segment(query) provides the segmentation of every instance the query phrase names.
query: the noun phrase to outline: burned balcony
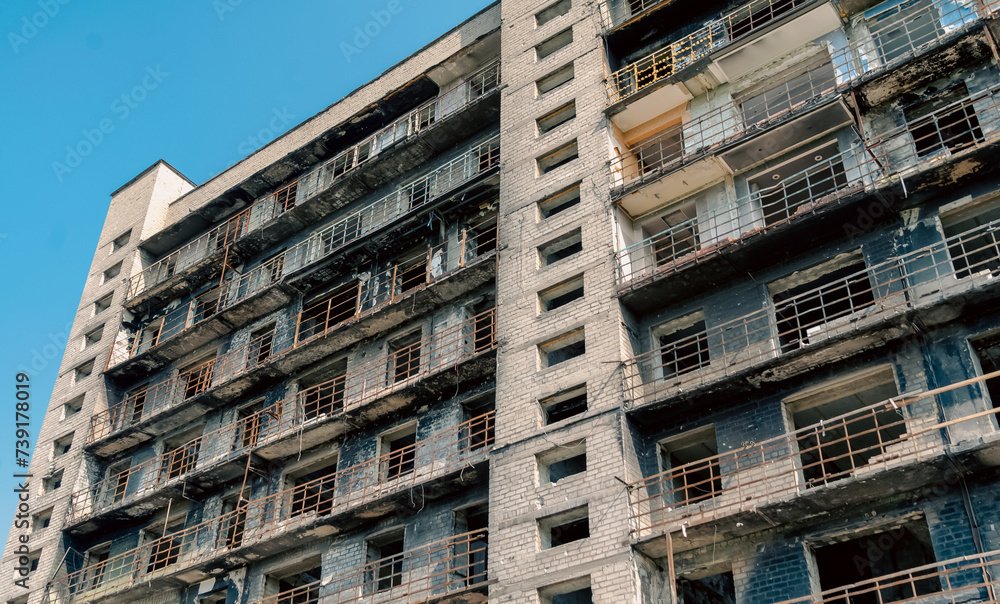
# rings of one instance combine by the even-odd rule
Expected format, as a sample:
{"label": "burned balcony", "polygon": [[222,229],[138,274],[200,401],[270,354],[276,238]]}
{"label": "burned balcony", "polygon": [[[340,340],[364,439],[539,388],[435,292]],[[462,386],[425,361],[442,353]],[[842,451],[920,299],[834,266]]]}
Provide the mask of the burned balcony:
{"label": "burned balcony", "polygon": [[[366,462],[301,483],[264,497],[249,501],[243,500],[230,512],[150,541],[138,547],[69,573],[64,581],[53,586],[64,604],[101,598],[105,602],[131,601],[130,590],[142,585],[152,589],[168,589],[188,584],[191,577],[207,577],[222,565],[235,567],[288,548],[310,534],[329,534],[350,530],[370,521],[374,506],[401,495],[416,485],[437,485],[433,491],[437,497],[466,487],[481,479],[475,468],[484,468],[493,445],[494,413],[490,412],[432,437]],[[392,472],[402,454],[413,460],[407,472]],[[483,558],[475,556],[476,564],[484,564]],[[471,572],[464,580],[473,579]]]}
{"label": "burned balcony", "polygon": [[[414,168],[439,152],[452,146],[467,136],[470,124],[481,124],[496,107],[480,107],[482,100],[493,97],[500,84],[499,62],[495,62],[468,77],[457,87],[418,107],[366,139],[341,152],[296,180],[259,199],[211,231],[147,267],[130,279],[126,297],[127,305],[132,306],[155,298],[160,304],[186,292],[190,282],[201,283],[218,275],[227,247],[245,245],[251,249],[234,251],[246,253],[258,251],[259,241],[270,237],[265,231],[279,229],[274,235],[280,238],[290,234],[289,227],[275,224],[278,218],[291,213],[297,214],[297,220],[308,224],[322,217],[315,209],[305,213],[298,208],[352,177],[358,181],[341,193],[336,207],[341,207]],[[356,176],[362,167],[387,164],[388,158],[404,154],[385,175]],[[441,129],[441,125],[451,121],[456,128]],[[245,238],[251,233],[260,234],[251,241]]]}
{"label": "burned balcony", "polygon": [[720,385],[730,377],[758,372],[762,381],[782,379],[809,367],[809,356],[834,345],[841,359],[862,347],[875,331],[890,339],[910,333],[912,328],[900,319],[945,303],[951,304],[992,294],[1000,252],[993,235],[1000,227],[1000,222],[995,221],[866,268],[859,254],[844,254],[817,267],[807,282],[793,277],[768,284],[772,305],[730,321],[714,325],[702,323],[669,324],[657,332],[659,346],[628,361],[624,367],[627,406],[634,408],[656,402],[662,404],[694,389]]}
{"label": "burned balcony", "polygon": [[[291,275],[332,256],[346,246],[405,218],[410,218],[430,210],[458,190],[493,174],[500,162],[499,136],[475,145],[467,152],[441,167],[397,188],[395,192],[361,208],[244,274],[230,272],[221,285],[185,304],[146,321],[138,330],[129,331],[125,322],[108,357],[107,369],[124,372],[128,361],[142,356],[146,372],[162,367],[182,354],[247,323],[257,315],[265,314],[291,302],[294,290],[275,287]],[[254,316],[242,311],[239,305],[252,298],[258,300],[260,308]],[[168,343],[186,333],[192,333],[177,343]]]}
{"label": "burned balcony", "polygon": [[[107,455],[145,441],[203,414],[206,409],[217,408],[239,396],[246,386],[240,380],[250,379],[258,370],[279,378],[302,363],[295,355],[322,356],[318,348],[342,345],[335,339],[313,337],[299,342],[294,339],[301,328],[301,319],[272,341],[292,343],[270,349],[264,363],[251,362],[260,343],[253,341],[226,354],[195,366],[173,378],[129,392],[121,402],[92,418],[88,445],[96,454]],[[271,438],[280,440],[299,431],[303,425],[331,422],[345,414],[379,414],[387,410],[369,409],[371,401],[408,389],[420,388],[425,379],[432,383],[436,375],[450,368],[459,367],[492,351],[496,347],[495,310],[491,309],[399,350],[383,359],[375,360],[301,392],[281,407],[280,422],[270,422],[260,430]],[[340,323],[328,325],[327,335],[353,321],[353,317],[340,317]],[[329,435],[303,436],[303,438],[329,438]],[[347,334],[355,341],[364,334]],[[312,336],[322,335],[320,331],[309,331]],[[462,379],[460,374],[445,379]],[[393,301],[392,297],[385,297],[385,304]]]}
{"label": "burned balcony", "polygon": [[492,583],[488,578],[487,566],[488,532],[476,531],[452,537],[370,562],[353,570],[335,575],[328,581],[318,581],[254,601],[252,604],[284,604],[288,602],[301,602],[305,604],[329,604],[352,601],[388,601],[404,603],[433,602],[485,602],[487,586]]}
{"label": "burned balcony", "polygon": [[[663,554],[662,534],[684,530],[684,538],[677,537],[674,547],[686,550],[712,542],[716,538],[742,537],[778,523],[807,523],[814,514],[832,513],[848,504],[870,502],[870,481],[875,477],[884,495],[906,492],[935,482],[955,456],[975,462],[1000,446],[999,410],[982,403],[952,409],[940,405],[938,396],[970,388],[966,381],[925,392],[918,392],[877,400],[887,392],[896,392],[890,369],[887,383],[854,390],[855,394],[823,393],[823,399],[789,410],[794,417],[811,417],[813,424],[795,426],[793,432],[719,453],[712,433],[709,445],[699,444],[700,454],[681,456],[664,463],[669,469],[634,483],[629,488],[633,542],[655,558]],[[691,445],[691,435],[684,434],[685,443]]]}

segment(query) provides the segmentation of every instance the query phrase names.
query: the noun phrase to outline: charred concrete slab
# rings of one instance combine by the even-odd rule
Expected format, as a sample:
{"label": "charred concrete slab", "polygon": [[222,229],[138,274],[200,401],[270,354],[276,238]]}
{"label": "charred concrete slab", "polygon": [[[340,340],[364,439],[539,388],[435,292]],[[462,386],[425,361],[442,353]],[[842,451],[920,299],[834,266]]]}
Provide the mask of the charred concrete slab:
{"label": "charred concrete slab", "polygon": [[184,297],[200,286],[210,281],[219,279],[225,263],[238,263],[240,259],[231,251],[228,260],[225,248],[221,248],[208,255],[191,266],[179,271],[168,279],[154,286],[143,291],[124,302],[123,306],[136,314],[148,314],[163,307],[170,302]]}

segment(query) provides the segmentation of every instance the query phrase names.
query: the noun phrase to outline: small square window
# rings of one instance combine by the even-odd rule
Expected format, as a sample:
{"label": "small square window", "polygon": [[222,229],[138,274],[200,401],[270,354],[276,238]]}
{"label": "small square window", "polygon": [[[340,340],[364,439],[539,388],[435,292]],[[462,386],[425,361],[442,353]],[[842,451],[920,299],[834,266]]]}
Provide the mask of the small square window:
{"label": "small square window", "polygon": [[85,349],[100,342],[103,337],[103,334],[105,325],[103,324],[97,328],[85,334],[83,340],[83,349]]}
{"label": "small square window", "polygon": [[50,476],[43,478],[42,487],[42,495],[47,494],[52,492],[61,487],[63,476],[63,470],[59,470]]}
{"label": "small square window", "polygon": [[32,532],[38,531],[49,527],[50,525],[53,509],[51,507],[32,516]]}
{"label": "small square window", "polygon": [[578,228],[573,231],[558,237],[542,245],[537,248],[538,256],[539,268],[543,268],[556,262],[574,255],[582,251],[583,247],[582,242],[582,230]]}
{"label": "small square window", "polygon": [[542,176],[578,158],[579,156],[579,150],[578,141],[575,139],[537,158],[536,159],[538,175]]}
{"label": "small square window", "polygon": [[39,566],[41,553],[41,549],[35,551],[28,554],[28,564],[30,572],[33,572],[37,570]]}
{"label": "small square window", "polygon": [[113,299],[113,293],[110,293],[94,302],[93,311],[94,316],[98,315],[106,310],[111,306]]}
{"label": "small square window", "polygon": [[547,197],[537,202],[539,214],[539,220],[543,220],[555,215],[563,211],[579,204],[581,200],[580,193],[580,187],[581,183],[578,182],[568,188]]}
{"label": "small square window", "polygon": [[548,425],[585,413],[587,409],[587,388],[585,384],[565,390],[539,401],[542,409],[543,419],[543,425]]}
{"label": "small square window", "polygon": [[539,136],[547,133],[561,125],[568,122],[576,117],[576,110],[575,99],[536,119],[537,131]]}
{"label": "small square window", "polygon": [[118,262],[118,263],[107,269],[102,273],[102,277],[101,284],[105,284],[111,281],[119,275],[121,271],[122,266],[122,262]]}
{"label": "small square window", "polygon": [[111,253],[115,253],[124,247],[129,243],[131,236],[132,230],[130,229],[113,240]]}
{"label": "small square window", "polygon": [[84,401],[85,395],[81,395],[63,404],[62,409],[63,409],[62,418],[63,420],[71,418],[81,411]]}
{"label": "small square window", "polygon": [[82,380],[92,375],[95,363],[95,359],[91,359],[91,360],[78,366],[73,373],[73,383],[76,384]]}
{"label": "small square window", "polygon": [[562,307],[584,296],[584,278],[582,274],[577,276],[546,289],[538,293],[539,305],[539,311],[542,313],[552,311]]}
{"label": "small square window", "polygon": [[536,86],[537,96],[541,96],[549,92],[570,81],[574,78],[574,64],[571,62],[536,81]]}
{"label": "small square window", "polygon": [[583,328],[567,333],[539,345],[540,369],[544,369],[581,356],[585,354],[585,331]]}
{"label": "small square window", "polygon": [[588,576],[552,585],[539,589],[539,600],[541,604],[592,604],[593,600],[590,577]]}
{"label": "small square window", "polygon": [[588,538],[590,534],[589,529],[589,514],[587,505],[538,520],[541,550],[548,549]]}
{"label": "small square window", "polygon": [[555,19],[568,13],[572,6],[572,0],[560,0],[535,14],[535,19],[536,27],[540,27]]}
{"label": "small square window", "polygon": [[565,478],[583,473],[587,470],[585,440],[574,441],[537,455],[536,459],[538,468],[539,485],[545,485],[555,483]]}
{"label": "small square window", "polygon": [[53,451],[52,455],[53,459],[60,457],[68,453],[71,449],[74,436],[73,432],[53,441]]}
{"label": "small square window", "polygon": [[573,32],[572,28],[567,28],[535,46],[536,57],[536,61],[540,61],[569,45],[573,42]]}

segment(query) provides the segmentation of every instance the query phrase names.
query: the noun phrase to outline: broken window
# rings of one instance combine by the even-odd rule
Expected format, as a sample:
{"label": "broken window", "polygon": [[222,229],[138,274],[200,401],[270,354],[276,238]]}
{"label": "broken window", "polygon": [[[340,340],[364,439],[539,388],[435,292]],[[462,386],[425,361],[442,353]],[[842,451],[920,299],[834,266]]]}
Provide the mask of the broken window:
{"label": "broken window", "polygon": [[837,319],[850,316],[874,304],[875,297],[861,252],[855,252],[798,272],[790,278],[771,283],[768,287],[772,295],[778,338],[783,354],[819,340],[834,328],[830,324]]}
{"label": "broken window", "polygon": [[255,367],[265,362],[271,355],[273,348],[276,327],[276,323],[273,322],[268,325],[251,333],[247,358],[248,367]]}
{"label": "broken window", "polygon": [[684,256],[697,250],[700,240],[697,218],[697,199],[692,199],[674,205],[664,213],[641,222],[641,232],[649,242],[649,246],[645,253],[651,254],[654,266],[660,266],[676,262]]}
{"label": "broken window", "polygon": [[544,175],[578,158],[579,154],[578,141],[574,140],[560,147],[555,149],[544,155],[536,158],[537,168],[539,176]]}
{"label": "broken window", "polygon": [[416,422],[383,435],[381,439],[380,451],[382,452],[382,475],[386,481],[412,473],[415,467],[416,455]]}
{"label": "broken window", "polygon": [[178,534],[184,529],[185,521],[182,517],[181,519],[169,522],[165,527],[163,523],[149,527],[144,531],[143,540],[150,544],[146,572],[150,573],[171,566],[177,562],[184,548],[183,538]]}
{"label": "broken window", "polygon": [[478,168],[480,173],[487,171],[499,165],[500,147],[499,139],[483,145],[478,148]]}
{"label": "broken window", "polygon": [[246,530],[247,512],[249,505],[249,494],[245,492],[243,496],[237,495],[224,499],[223,503],[219,535],[221,540],[220,547],[227,549],[241,547]]}
{"label": "broken window", "polygon": [[765,225],[769,227],[778,225],[791,219],[801,207],[822,201],[824,197],[847,186],[845,168],[839,157],[839,148],[835,141],[810,150],[775,167],[771,167],[748,179],[748,186],[760,207]]}
{"label": "broken window", "polygon": [[112,241],[112,245],[111,254],[115,253],[124,247],[129,243],[131,237],[132,229],[130,229],[124,233],[116,238]]}
{"label": "broken window", "polygon": [[678,578],[677,584],[678,600],[681,604],[736,604],[735,587],[733,574],[730,570],[722,573],[706,576],[687,576]]}
{"label": "broken window", "polygon": [[465,420],[459,434],[461,451],[467,454],[473,452],[483,451],[491,447],[495,439],[495,417],[489,413],[493,404],[492,397],[474,402],[463,404],[463,416]]}
{"label": "broken window", "polygon": [[544,369],[584,355],[586,351],[586,345],[585,330],[582,328],[565,334],[538,345],[540,364],[540,369]]}
{"label": "broken window", "polygon": [[469,310],[473,313],[472,324],[473,353],[476,354],[492,349],[496,339],[494,318],[495,314],[492,310],[495,303],[494,301],[488,300],[475,305]]}
{"label": "broken window", "polygon": [[544,518],[538,521],[541,549],[548,549],[588,538],[590,534],[589,527],[589,514],[587,505],[572,510]]}
{"label": "broken window", "polygon": [[290,517],[311,513],[322,515],[328,514],[333,510],[335,502],[335,493],[337,478],[337,458],[333,458],[314,463],[302,469],[286,474],[286,485],[292,485]]}
{"label": "broken window", "polygon": [[536,81],[536,96],[540,97],[545,94],[574,79],[574,63],[570,62]]}
{"label": "broken window", "polygon": [[915,146],[917,157],[924,157],[945,149],[956,151],[964,147],[984,140],[977,113],[965,84],[961,83],[930,98],[905,108],[904,113]]}
{"label": "broken window", "polygon": [[164,441],[164,450],[161,456],[161,462],[159,472],[159,482],[164,482],[181,476],[193,470],[197,462],[204,426],[199,426]]}
{"label": "broken window", "polygon": [[86,551],[84,564],[86,568],[90,568],[89,575],[89,588],[95,588],[101,585],[105,576],[107,566],[107,562],[110,556],[111,543],[109,542],[94,547]]}
{"label": "broken window", "polygon": [[585,384],[562,391],[539,401],[542,409],[543,419],[543,425],[548,425],[585,413],[587,409],[587,388]]}
{"label": "broken window", "polygon": [[710,425],[690,430],[681,435],[661,442],[658,447],[661,468],[663,472],[669,472],[669,479],[663,483],[663,496],[667,502],[677,505],[688,505],[718,497],[722,492],[717,440],[714,425]]}
{"label": "broken window", "polygon": [[811,428],[797,439],[802,477],[807,487],[822,485],[850,476],[852,472],[882,458],[891,448],[893,443],[900,442],[906,433],[906,420],[902,413],[890,407],[882,407],[862,413],[856,411],[890,399],[898,394],[891,367],[883,367],[875,370],[853,375],[808,390],[786,400],[786,408],[795,430]]}
{"label": "broken window", "polygon": [[317,555],[294,565],[267,575],[264,590],[267,601],[276,604],[319,604],[322,575],[321,558]]}
{"label": "broken window", "polygon": [[238,409],[236,415],[236,431],[235,450],[245,450],[254,447],[259,439],[263,425],[267,418],[264,412],[265,399],[260,399]]}
{"label": "broken window", "polygon": [[211,384],[213,374],[215,366],[214,359],[214,355],[191,364],[180,370],[179,377],[184,387],[184,399],[186,400],[208,389]]}
{"label": "broken window", "polygon": [[62,410],[63,408],[62,420],[68,419],[74,416],[81,411],[84,401],[85,395],[80,395],[62,405]]}
{"label": "broken window", "polygon": [[347,358],[336,361],[319,371],[301,379],[299,383],[300,391],[297,399],[298,407],[295,414],[302,419],[298,421],[305,421],[338,413],[343,410],[346,396],[346,384]]}
{"label": "broken window", "polygon": [[105,284],[112,280],[120,274],[122,266],[122,262],[118,262],[118,263],[111,267],[105,270],[102,274],[101,284]]}
{"label": "broken window", "polygon": [[[936,561],[926,521],[922,519],[918,521],[905,522],[886,530],[852,540],[816,547],[814,553],[819,575],[821,591],[826,591],[932,564]],[[912,601],[941,591],[941,585],[935,570],[913,574],[889,580],[876,588],[870,584],[854,590],[847,589],[824,597],[824,601],[833,601],[842,593],[844,602],[855,604],[878,604],[902,601]]]}
{"label": "broken window", "polygon": [[949,251],[956,278],[964,278],[975,274],[984,273],[992,275],[1000,274],[1000,241],[997,228],[984,228],[992,222],[1000,219],[1000,199],[988,199],[984,201],[971,201],[950,212],[942,212],[940,218],[945,235],[950,239]]}
{"label": "broken window", "polygon": [[[983,373],[988,374],[1000,370],[1000,333],[973,341],[971,343],[979,359]],[[984,387],[990,403],[994,409],[1000,409],[1000,376],[985,380]]]}
{"label": "broken window", "polygon": [[[736,99],[743,116],[744,127],[749,128],[766,123],[776,118],[784,116],[811,101],[834,90],[836,86],[836,76],[829,56],[824,54],[817,59],[811,60],[807,65],[794,67],[787,72],[755,88],[747,90]],[[781,83],[775,84],[776,79]]]}
{"label": "broken window", "polygon": [[[943,33],[939,21],[939,10],[932,0],[908,0],[903,2],[886,2],[866,13],[866,20],[875,42],[882,64],[887,65],[925,44],[938,38]],[[879,10],[883,5],[888,7],[884,10]]]}
{"label": "broken window", "polygon": [[38,531],[49,527],[51,520],[53,509],[51,507],[32,516],[32,532]]}
{"label": "broken window", "polygon": [[536,119],[537,135],[543,135],[576,117],[576,109],[575,100],[572,101],[557,108]]}
{"label": "broken window", "polygon": [[555,483],[565,478],[585,472],[587,468],[586,455],[586,440],[579,440],[564,444],[554,449],[541,453],[536,456],[538,471],[539,484],[544,485]]}
{"label": "broken window", "polygon": [[580,183],[576,183],[570,187],[538,201],[537,203],[540,220],[546,219],[574,206],[579,205],[581,200]]}
{"label": "broken window", "polygon": [[421,362],[421,332],[417,331],[393,340],[388,343],[388,364],[389,384],[395,384],[403,382],[418,375]]}
{"label": "broken window", "polygon": [[403,577],[404,547],[404,531],[400,529],[387,534],[368,540],[368,557],[370,573],[367,581],[368,585],[373,585],[376,592],[385,591],[401,585]]}
{"label": "broken window", "polygon": [[455,535],[469,534],[468,541],[457,542],[453,547],[451,567],[453,573],[463,579],[466,586],[473,586],[487,581],[488,522],[489,510],[487,504],[480,504],[455,512]]}
{"label": "broken window", "polygon": [[538,590],[540,604],[592,604],[593,600],[590,577],[587,576],[553,585],[542,588]]}
{"label": "broken window", "polygon": [[302,341],[324,333],[340,323],[355,316],[357,311],[359,285],[357,281],[352,281],[304,304],[300,317],[298,329],[298,340]]}
{"label": "broken window", "polygon": [[61,469],[43,478],[43,483],[42,494],[48,494],[61,487],[64,471]]}
{"label": "broken window", "polygon": [[704,313],[700,311],[671,321],[653,330],[654,340],[659,347],[657,358],[660,364],[660,377],[665,380],[670,380],[711,365]]}
{"label": "broken window", "polygon": [[146,409],[147,396],[149,387],[148,384],[143,384],[125,394],[125,404],[120,419],[122,424],[118,429],[137,424],[142,421],[144,412]]}
{"label": "broken window", "polygon": [[105,500],[99,503],[99,505],[109,505],[123,500],[127,494],[130,477],[131,460],[127,459],[115,463],[109,466],[107,473],[106,489],[104,494]]}
{"label": "broken window", "polygon": [[100,342],[103,337],[103,334],[105,325],[103,324],[84,335],[83,348],[85,349]]}
{"label": "broken window", "polygon": [[52,457],[54,459],[62,456],[68,453],[71,449],[74,437],[74,433],[72,432],[57,439],[53,442]]}
{"label": "broken window", "polygon": [[408,292],[426,283],[428,278],[427,263],[427,259],[428,255],[426,250],[414,253],[410,259],[400,262],[395,269],[395,275],[397,282],[395,286],[395,294],[398,295]]}

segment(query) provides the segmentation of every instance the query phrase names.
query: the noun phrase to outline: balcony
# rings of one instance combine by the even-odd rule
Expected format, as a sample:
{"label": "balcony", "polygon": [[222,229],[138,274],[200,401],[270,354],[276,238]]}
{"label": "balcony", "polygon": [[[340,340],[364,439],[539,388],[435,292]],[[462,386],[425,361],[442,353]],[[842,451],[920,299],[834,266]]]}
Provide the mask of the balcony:
{"label": "balcony", "polygon": [[384,515],[392,505],[410,501],[410,490],[416,485],[435,486],[422,492],[441,497],[479,483],[494,442],[494,412],[489,412],[432,437],[374,459],[251,501],[243,501],[233,511],[153,540],[103,561],[69,573],[64,581],[53,585],[53,593],[65,604],[76,601],[129,602],[133,595],[130,591],[139,586],[160,590],[182,587],[217,573],[220,566],[236,567],[300,544],[304,538],[326,536],[353,529],[372,521],[373,514]]}
{"label": "balcony", "polygon": [[[130,308],[151,300],[155,307],[183,295],[194,285],[218,276],[226,247],[236,244],[238,253],[250,256],[266,243],[284,239],[303,224],[310,224],[396,178],[467,137],[471,126],[478,130],[497,113],[496,103],[481,103],[484,99],[492,98],[500,83],[499,62],[494,62],[466,79],[461,85],[418,107],[372,135],[316,167],[299,179],[259,199],[212,230],[146,268],[130,279],[125,302]],[[336,204],[318,200],[327,192],[349,179],[353,181],[350,191],[338,192]],[[378,175],[358,176],[359,168],[382,167]],[[303,204],[313,200],[324,207],[303,208]],[[278,219],[287,215],[292,218],[282,225]],[[245,238],[250,234],[256,234],[252,241]],[[447,122],[456,127],[441,128]]]}
{"label": "balcony", "polygon": [[439,603],[452,602],[456,604],[481,604],[487,601],[486,590],[494,581],[488,579],[487,565],[488,533],[484,530],[459,535],[371,562],[350,571],[335,575],[328,581],[319,581],[255,601],[251,604],[284,604],[294,602],[305,604],[329,604],[349,602]]}
{"label": "balcony", "polygon": [[765,307],[737,319],[715,325],[698,324],[660,337],[661,346],[631,359],[624,366],[626,404],[630,408],[665,404],[679,396],[690,396],[692,390],[741,384],[746,380],[728,380],[739,375],[754,383],[783,379],[811,368],[824,359],[842,358],[890,339],[913,333],[906,316],[919,312],[928,325],[948,320],[947,313],[938,318],[925,311],[946,302],[954,307],[993,294],[1000,257],[1000,249],[997,245],[1000,221],[994,221],[948,238],[943,241],[860,270],[849,264],[809,283],[822,283],[805,291],[794,288],[770,295],[773,299]]}
{"label": "balcony", "polygon": [[[828,157],[786,177],[775,184],[715,208],[691,210],[655,234],[616,252],[616,280],[620,294],[627,295],[655,283],[658,292],[672,275],[703,265],[712,265],[703,269],[718,279],[730,276],[732,269],[720,265],[721,256],[747,250],[747,246],[773,241],[776,233],[805,222],[836,207],[866,198],[903,177],[915,190],[921,181],[955,181],[946,174],[933,174],[946,170],[951,161],[988,153],[1000,137],[1000,86],[960,98],[926,115],[913,118],[907,123],[848,151]],[[645,297],[652,299],[659,295],[647,291]]]}
{"label": "balcony", "polygon": [[[443,166],[399,187],[392,193],[354,212],[245,274],[230,273],[220,286],[161,316],[150,320],[135,334],[121,330],[109,355],[106,368],[114,376],[133,369],[151,373],[193,350],[291,302],[300,290],[279,285],[289,276],[336,254],[350,244],[398,222],[428,212],[464,187],[491,177],[500,163],[499,136],[475,145],[467,152]],[[256,300],[254,312],[246,312],[239,307],[251,298]],[[138,357],[142,361],[132,364],[126,363]]]}
{"label": "balcony", "polygon": [[669,0],[604,0],[600,6],[600,14],[604,31],[608,32],[642,15],[646,14],[659,6],[669,4]]}
{"label": "balcony", "polygon": [[[105,456],[122,451],[187,423],[238,398],[260,379],[277,380],[291,373],[305,361],[319,360],[349,342],[358,341],[377,329],[348,330],[361,324],[354,315],[334,315],[331,307],[331,313],[321,316],[322,321],[296,322],[289,330],[266,342],[261,338],[177,376],[130,393],[119,404],[93,416],[87,446],[95,454]],[[334,421],[342,417],[368,421],[410,403],[413,395],[425,389],[432,390],[437,381],[459,381],[487,370],[474,362],[496,348],[495,309],[491,309],[382,358],[349,370],[342,376],[303,392],[280,414],[282,421],[264,430],[276,442],[299,432],[304,424],[330,424],[314,438],[331,439],[330,429],[342,434],[346,426]],[[369,402],[400,395],[373,409]],[[386,304],[414,297],[392,299],[392,291],[382,300]],[[443,297],[425,301],[432,305],[441,304]],[[303,434],[303,438],[312,443],[313,436]],[[315,396],[319,402],[306,400],[306,396]],[[343,332],[344,338],[330,337]],[[464,369],[456,372],[445,372],[449,369]]]}

